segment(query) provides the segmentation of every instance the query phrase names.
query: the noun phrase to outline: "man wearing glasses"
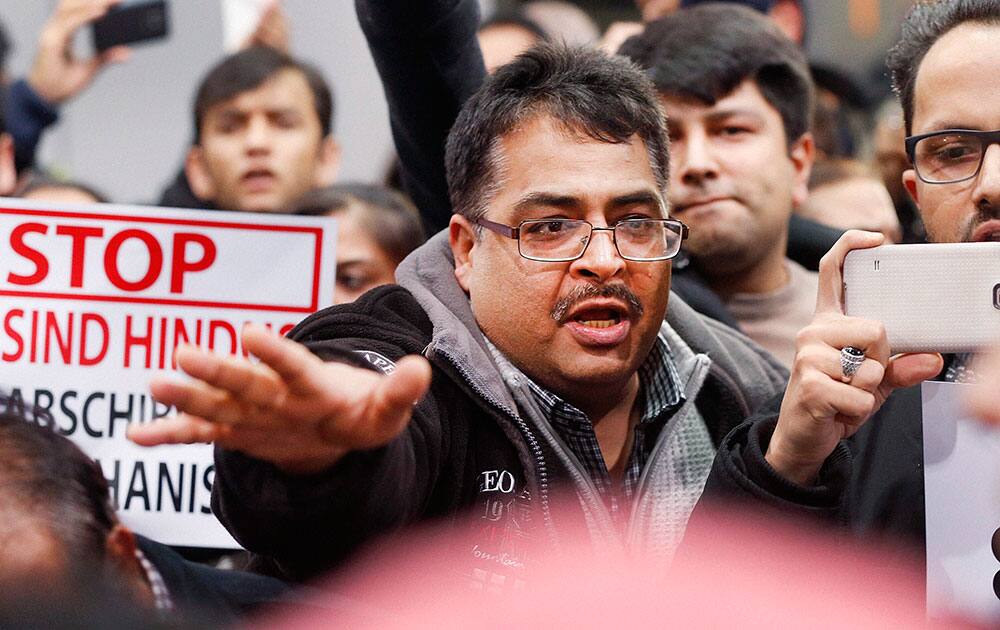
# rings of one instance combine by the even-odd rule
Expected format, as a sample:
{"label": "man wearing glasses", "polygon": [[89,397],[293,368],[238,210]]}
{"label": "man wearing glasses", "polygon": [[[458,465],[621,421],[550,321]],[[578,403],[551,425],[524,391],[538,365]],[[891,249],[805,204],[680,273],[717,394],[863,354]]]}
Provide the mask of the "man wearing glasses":
{"label": "man wearing glasses", "polygon": [[154,395],[186,412],[174,421],[133,429],[132,438],[143,444],[212,440],[218,445],[214,503],[218,516],[247,548],[271,559],[286,576],[303,578],[323,572],[373,536],[422,520],[469,513],[474,541],[460,551],[470,564],[456,568],[483,588],[515,588],[531,559],[527,543],[564,545],[566,532],[584,529],[601,553],[633,552],[666,560],[673,554],[708,476],[717,445],[728,431],[781,389],[785,374],[769,355],[737,333],[673,300],[667,313],[671,262],[688,230],[668,216],[664,202],[669,159],[662,113],[651,85],[631,63],[595,52],[546,45],[502,68],[465,104],[448,137],[446,162],[453,217],[449,228],[411,255],[396,272],[400,285],[375,289],[354,304],[327,309],[303,321],[290,335],[304,346],[251,328],[244,332],[244,345],[263,360],[257,365],[181,349],[177,360],[196,382],[155,381]]}
{"label": "man wearing glasses", "polygon": [[[849,521],[854,529],[907,534],[915,545],[923,545],[924,515],[920,390],[916,387],[894,390],[935,377],[950,381],[975,380],[969,356],[925,354],[889,356],[884,330],[878,322],[844,317],[841,300],[841,268],[848,250],[879,245],[882,238],[870,233],[848,232],[822,262],[816,319],[800,336],[797,356],[782,405],[729,435],[712,487],[744,494],[747,487],[765,501]],[[903,182],[920,209],[930,240],[940,243],[1000,240],[1000,66],[1000,0],[948,0],[916,4],[904,24],[901,40],[889,55],[889,68],[903,107],[907,134],[906,149],[914,167],[903,174]]]}

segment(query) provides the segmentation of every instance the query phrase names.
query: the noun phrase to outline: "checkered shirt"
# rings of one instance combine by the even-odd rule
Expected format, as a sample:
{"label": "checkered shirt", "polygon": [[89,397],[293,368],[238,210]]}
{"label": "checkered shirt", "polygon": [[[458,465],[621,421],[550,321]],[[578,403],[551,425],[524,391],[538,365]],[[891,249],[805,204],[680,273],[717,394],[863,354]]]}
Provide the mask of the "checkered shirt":
{"label": "checkered shirt", "polygon": [[[592,424],[586,414],[528,378],[524,378],[546,418],[580,461],[599,491],[612,514],[621,525],[624,516],[620,498],[631,499],[658,436],[667,421],[684,401],[679,377],[666,340],[659,335],[649,354],[638,370],[640,389],[636,403],[643,410],[634,431],[633,445],[625,469],[621,488],[614,488]],[[514,367],[491,343],[486,341],[495,359],[509,367]]]}
{"label": "checkered shirt", "polygon": [[174,610],[174,604],[168,588],[161,574],[151,562],[146,557],[138,547],[135,550],[135,555],[144,570],[147,580],[151,588],[154,599],[155,609],[159,612],[169,612]]}

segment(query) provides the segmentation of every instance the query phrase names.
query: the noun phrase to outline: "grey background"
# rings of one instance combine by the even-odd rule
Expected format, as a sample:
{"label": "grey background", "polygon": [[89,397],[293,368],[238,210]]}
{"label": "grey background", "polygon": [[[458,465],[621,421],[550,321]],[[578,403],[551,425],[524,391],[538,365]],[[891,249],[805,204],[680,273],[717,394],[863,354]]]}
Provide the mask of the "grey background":
{"label": "grey background", "polygon": [[[153,202],[166,183],[176,174],[191,137],[190,110],[194,92],[203,74],[223,55],[220,3],[215,0],[175,0],[171,3],[172,33],[167,41],[133,48],[133,57],[125,64],[106,69],[88,90],[63,107],[60,122],[44,136],[39,158],[57,174],[90,183],[108,194],[115,202]],[[335,132],[344,149],[340,180],[380,180],[391,158],[391,138],[380,84],[357,21],[352,0],[284,0],[292,32],[292,53],[318,66],[333,86],[336,100]],[[0,15],[16,48],[8,67],[13,77],[22,76],[31,67],[36,37],[56,0],[3,0]],[[76,44],[84,55],[89,46],[89,30],[85,30]]]}

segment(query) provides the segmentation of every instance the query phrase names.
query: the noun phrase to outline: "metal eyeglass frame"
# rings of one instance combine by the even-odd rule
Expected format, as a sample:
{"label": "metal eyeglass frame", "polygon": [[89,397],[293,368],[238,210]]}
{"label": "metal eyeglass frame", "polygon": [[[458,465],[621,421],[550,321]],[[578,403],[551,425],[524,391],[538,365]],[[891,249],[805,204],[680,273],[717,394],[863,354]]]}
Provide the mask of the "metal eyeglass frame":
{"label": "metal eyeglass frame", "polygon": [[[611,232],[612,240],[618,254],[622,259],[635,262],[655,262],[669,260],[677,256],[680,250],[680,244],[674,253],[666,256],[653,258],[637,258],[624,255],[619,248],[615,232],[618,225],[631,221],[656,221],[675,226],[682,242],[688,237],[689,229],[687,225],[677,219],[640,218],[623,219],[608,227],[598,227],[585,220],[579,219],[529,219],[520,222],[517,227],[491,221],[480,216],[474,223],[498,234],[518,241],[518,253],[525,259],[541,262],[567,262],[576,260],[583,257],[595,231]],[[555,258],[541,258],[525,255],[521,249],[520,233],[523,226],[527,223],[583,222],[591,228],[586,244],[579,254],[573,257]]]}

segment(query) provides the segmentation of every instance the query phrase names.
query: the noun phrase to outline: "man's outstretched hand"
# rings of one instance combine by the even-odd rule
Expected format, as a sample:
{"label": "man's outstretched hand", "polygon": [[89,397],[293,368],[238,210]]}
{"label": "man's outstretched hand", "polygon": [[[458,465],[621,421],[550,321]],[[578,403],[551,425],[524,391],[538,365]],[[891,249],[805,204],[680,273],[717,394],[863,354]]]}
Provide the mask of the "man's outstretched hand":
{"label": "man's outstretched hand", "polygon": [[324,362],[297,343],[281,337],[260,326],[248,325],[241,334],[244,348],[261,360],[257,364],[241,357],[218,356],[188,345],[177,348],[177,364],[193,379],[183,380],[167,376],[155,378],[150,385],[153,396],[160,402],[177,407],[178,416],[130,427],[128,437],[143,446],[184,443],[211,442],[273,463],[287,472],[302,474],[318,472],[330,466],[348,452],[382,446],[399,434],[409,422],[414,404],[427,392],[431,378],[430,364],[420,356],[403,357],[389,375],[344,364]]}

